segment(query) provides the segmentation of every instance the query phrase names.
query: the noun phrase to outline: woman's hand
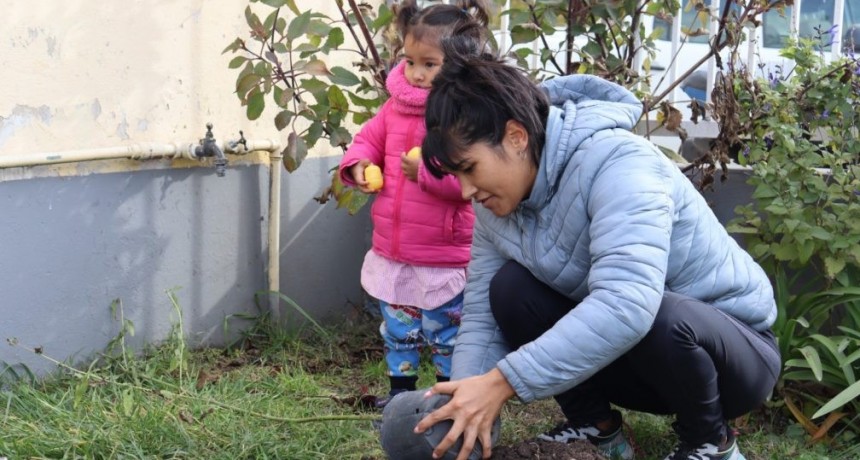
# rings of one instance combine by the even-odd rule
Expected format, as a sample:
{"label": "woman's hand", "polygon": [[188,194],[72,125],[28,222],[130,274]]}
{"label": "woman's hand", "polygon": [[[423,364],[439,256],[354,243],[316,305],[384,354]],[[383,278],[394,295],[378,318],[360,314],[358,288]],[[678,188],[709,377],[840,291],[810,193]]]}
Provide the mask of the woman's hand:
{"label": "woman's hand", "polygon": [[364,175],[364,169],[372,163],[367,159],[361,159],[359,162],[350,167],[349,170],[353,180],[360,191],[367,194],[376,193],[369,188],[369,184]]}
{"label": "woman's hand", "polygon": [[410,158],[406,153],[402,153],[400,157],[401,159],[401,168],[404,175],[411,181],[416,182],[418,173],[419,165],[421,161],[420,157],[418,158]]}
{"label": "woman's hand", "polygon": [[439,421],[450,419],[453,423],[447,434],[435,448],[433,454],[433,458],[441,458],[445,453],[458,439],[462,434],[464,442],[456,460],[466,460],[474,447],[476,440],[480,440],[484,460],[490,458],[492,446],[491,433],[494,421],[498,417],[505,402],[516,394],[501,372],[496,368],[485,374],[456,381],[438,383],[429,390],[428,394],[449,394],[453,397],[448,403],[434,411],[419,422],[415,429],[415,433],[422,433]]}

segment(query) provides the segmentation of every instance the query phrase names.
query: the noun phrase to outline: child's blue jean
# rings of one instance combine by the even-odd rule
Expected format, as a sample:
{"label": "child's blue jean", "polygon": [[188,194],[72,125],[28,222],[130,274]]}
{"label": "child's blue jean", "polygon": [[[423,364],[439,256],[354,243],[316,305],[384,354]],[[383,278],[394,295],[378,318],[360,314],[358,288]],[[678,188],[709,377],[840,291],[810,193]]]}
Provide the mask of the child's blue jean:
{"label": "child's blue jean", "polygon": [[385,357],[388,368],[388,375],[392,377],[411,377],[417,375],[421,348],[430,345],[437,376],[450,377],[451,359],[455,338],[459,328],[463,304],[463,295],[461,291],[454,299],[432,310],[422,310],[413,306],[393,305],[383,301],[379,301],[381,311],[384,320],[380,327],[380,332],[384,340],[385,348]]}

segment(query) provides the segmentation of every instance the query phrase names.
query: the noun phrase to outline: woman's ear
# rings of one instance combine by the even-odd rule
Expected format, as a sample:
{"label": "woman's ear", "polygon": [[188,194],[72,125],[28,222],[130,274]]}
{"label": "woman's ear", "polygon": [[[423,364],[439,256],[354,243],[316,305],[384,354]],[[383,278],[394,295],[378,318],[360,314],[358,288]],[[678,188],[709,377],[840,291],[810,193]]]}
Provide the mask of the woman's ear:
{"label": "woman's ear", "polygon": [[520,152],[526,150],[528,145],[529,135],[525,128],[520,122],[513,120],[506,121],[505,134],[503,142],[508,144],[515,152]]}

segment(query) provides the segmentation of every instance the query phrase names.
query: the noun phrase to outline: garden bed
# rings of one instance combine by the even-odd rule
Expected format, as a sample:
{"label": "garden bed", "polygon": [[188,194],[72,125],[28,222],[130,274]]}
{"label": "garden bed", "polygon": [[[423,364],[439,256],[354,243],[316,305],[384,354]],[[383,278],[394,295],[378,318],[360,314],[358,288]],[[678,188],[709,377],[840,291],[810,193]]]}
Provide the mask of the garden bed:
{"label": "garden bed", "polygon": [[[5,373],[0,384],[0,415],[4,426],[0,442],[0,456],[11,458],[211,458],[384,459],[374,422],[380,414],[366,406],[370,399],[387,391],[377,319],[356,313],[350,321],[322,333],[314,330],[301,338],[261,324],[249,329],[245,339],[232,348],[188,351],[178,334],[141,357],[124,350],[119,336],[113,353],[108,353],[89,371],[66,369],[43,381],[29,383],[24,375],[17,381]],[[505,406],[501,438],[494,452],[494,459],[558,459],[588,460],[600,458],[587,442],[565,445],[535,441],[535,436],[561,420],[561,413],[551,399],[527,405],[513,403]],[[804,431],[789,423],[780,410],[764,410],[740,422],[740,445],[747,459],[791,458],[799,460],[850,458],[817,446],[806,446]],[[625,412],[628,434],[640,460],[662,458],[675,444],[668,418]],[[432,368],[421,368],[419,386],[433,384]],[[50,359],[50,350],[42,350],[44,359]],[[28,344],[14,345],[28,350]]]}

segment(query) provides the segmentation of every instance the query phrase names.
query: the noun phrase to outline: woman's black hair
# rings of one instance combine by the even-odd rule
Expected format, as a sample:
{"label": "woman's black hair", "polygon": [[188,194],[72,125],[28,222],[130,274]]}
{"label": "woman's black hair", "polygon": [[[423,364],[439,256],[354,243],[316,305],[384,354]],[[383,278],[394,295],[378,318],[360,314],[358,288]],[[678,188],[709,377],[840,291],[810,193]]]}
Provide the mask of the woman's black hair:
{"label": "woman's black hair", "polygon": [[462,165],[461,154],[476,143],[483,142],[497,149],[504,137],[508,120],[513,120],[521,124],[528,135],[528,150],[531,160],[538,165],[546,134],[546,125],[549,112],[549,102],[547,96],[527,76],[524,71],[482,47],[480,43],[465,36],[454,34],[442,42],[445,59],[440,72],[434,79],[426,105],[425,120],[427,131],[422,148],[422,154],[427,170],[436,177],[441,177],[446,173],[459,170]]}
{"label": "woman's black hair", "polygon": [[411,35],[413,40],[419,42],[440,43],[442,39],[455,33],[468,35],[476,40],[483,40],[489,21],[489,11],[485,0],[460,0],[447,4],[439,4],[421,9],[417,5],[416,0],[407,0],[397,7],[396,25],[401,37],[404,41],[407,35]]}

